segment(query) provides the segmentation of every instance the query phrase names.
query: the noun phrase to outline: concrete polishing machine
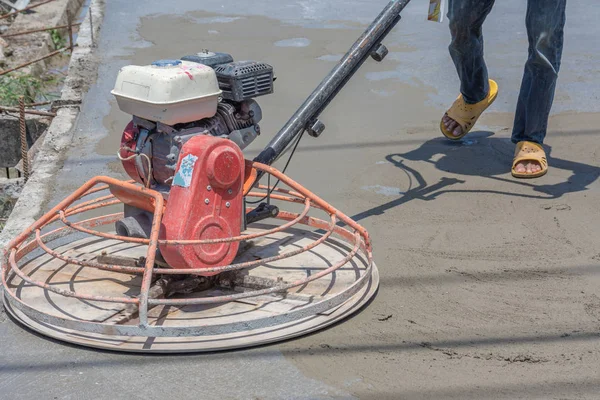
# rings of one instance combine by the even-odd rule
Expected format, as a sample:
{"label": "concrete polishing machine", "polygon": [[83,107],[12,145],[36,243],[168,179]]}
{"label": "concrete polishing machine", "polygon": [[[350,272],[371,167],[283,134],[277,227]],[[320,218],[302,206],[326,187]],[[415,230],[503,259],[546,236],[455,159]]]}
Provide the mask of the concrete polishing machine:
{"label": "concrete polishing machine", "polygon": [[207,50],[178,59],[157,61],[148,66],[126,66],[120,70],[113,93],[122,111],[134,116],[123,132],[118,156],[131,181],[99,176],[90,180],[14,239],[7,247],[2,267],[5,307],[13,317],[34,330],[54,338],[86,346],[123,351],[152,352],[200,352],[251,346],[287,339],[320,329],[353,314],[375,294],[379,282],[378,271],[373,261],[369,234],[356,222],[275,168],[270,166],[288,151],[291,158],[304,132],[317,138],[326,126],[317,118],[368,57],[381,62],[389,52],[381,42],[397,23],[408,0],[392,0],[254,161],[245,160],[243,151],[260,133],[261,109],[255,98],[273,93],[274,69],[264,62],[234,61],[231,55]]}

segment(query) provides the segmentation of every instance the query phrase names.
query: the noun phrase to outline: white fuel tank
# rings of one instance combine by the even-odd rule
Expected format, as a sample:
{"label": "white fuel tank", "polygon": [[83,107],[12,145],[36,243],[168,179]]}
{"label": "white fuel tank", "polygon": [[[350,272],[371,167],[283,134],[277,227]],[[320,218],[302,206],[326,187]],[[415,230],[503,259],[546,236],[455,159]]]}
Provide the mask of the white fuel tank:
{"label": "white fuel tank", "polygon": [[219,87],[215,71],[210,67],[196,63],[177,60],[161,60],[145,66],[127,66],[120,69],[114,89],[111,93],[116,97],[119,107],[123,112],[149,120],[161,122],[168,125],[190,122],[215,116],[219,99],[222,92]]}

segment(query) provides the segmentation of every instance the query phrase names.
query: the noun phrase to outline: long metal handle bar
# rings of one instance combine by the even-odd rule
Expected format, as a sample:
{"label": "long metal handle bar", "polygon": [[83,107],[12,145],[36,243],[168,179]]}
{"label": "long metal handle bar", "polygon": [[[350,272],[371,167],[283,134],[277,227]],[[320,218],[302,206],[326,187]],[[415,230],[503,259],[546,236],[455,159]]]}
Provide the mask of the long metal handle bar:
{"label": "long metal handle bar", "polygon": [[286,124],[255,159],[259,163],[270,165],[278,159],[293,140],[308,127],[310,123],[314,122],[322,111],[333,99],[351,77],[381,43],[387,34],[393,29],[400,19],[400,13],[411,0],[392,0],[354,44],[341,60],[324,79],[289,120]]}

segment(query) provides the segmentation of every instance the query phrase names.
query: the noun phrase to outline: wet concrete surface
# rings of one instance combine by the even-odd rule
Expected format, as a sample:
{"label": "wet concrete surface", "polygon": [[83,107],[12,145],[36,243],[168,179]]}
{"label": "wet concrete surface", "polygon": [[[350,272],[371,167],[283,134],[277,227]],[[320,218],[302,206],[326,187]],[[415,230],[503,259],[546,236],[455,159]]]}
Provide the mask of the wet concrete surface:
{"label": "wet concrete surface", "polygon": [[[597,366],[600,359],[600,270],[597,239],[600,234],[598,136],[600,118],[597,25],[600,11],[580,2],[570,2],[563,64],[547,141],[551,172],[537,181],[514,181],[508,172],[513,149],[508,138],[527,48],[524,1],[499,2],[483,28],[490,74],[500,83],[501,95],[465,141],[450,144],[439,136],[439,119],[456,94],[458,82],[446,48],[449,41],[448,25],[425,22],[426,3],[415,1],[404,11],[402,21],[386,42],[391,54],[381,65],[369,60],[322,116],[327,128],[319,139],[304,138],[287,174],[364,224],[372,235],[383,284],[375,301],[359,315],[329,330],[286,343],[247,351],[177,357],[151,357],[104,353],[62,345],[36,336],[5,320],[0,325],[3,341],[0,371],[0,389],[14,398],[36,398],[40,390],[51,398],[152,398],[165,397],[221,399],[426,398],[596,398],[600,385]],[[97,82],[91,87],[79,117],[75,141],[55,182],[56,192],[48,204],[54,204],[93,175],[124,176],[115,156],[122,131],[130,117],[119,111],[110,93],[119,67],[190,54],[204,48],[232,53],[236,59],[257,59],[274,65],[277,77],[276,94],[258,99],[263,109],[262,134],[246,152],[248,159],[256,155],[382,8],[386,1],[228,1],[150,1],[142,2],[110,1],[107,8],[99,45],[101,60]]]}

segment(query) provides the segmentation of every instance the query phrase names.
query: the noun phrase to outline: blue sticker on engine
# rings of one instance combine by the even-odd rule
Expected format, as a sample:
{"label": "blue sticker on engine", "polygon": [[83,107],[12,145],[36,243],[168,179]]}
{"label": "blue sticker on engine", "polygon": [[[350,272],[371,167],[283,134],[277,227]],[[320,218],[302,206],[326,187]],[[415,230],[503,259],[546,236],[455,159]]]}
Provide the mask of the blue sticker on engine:
{"label": "blue sticker on engine", "polygon": [[199,157],[189,154],[182,159],[179,169],[176,174],[173,183],[173,185],[181,186],[186,188],[190,186],[193,175],[194,166]]}

